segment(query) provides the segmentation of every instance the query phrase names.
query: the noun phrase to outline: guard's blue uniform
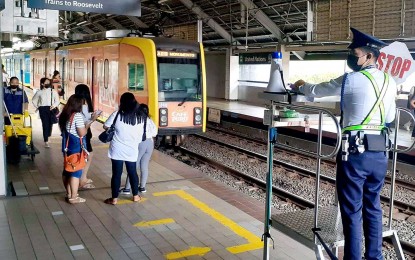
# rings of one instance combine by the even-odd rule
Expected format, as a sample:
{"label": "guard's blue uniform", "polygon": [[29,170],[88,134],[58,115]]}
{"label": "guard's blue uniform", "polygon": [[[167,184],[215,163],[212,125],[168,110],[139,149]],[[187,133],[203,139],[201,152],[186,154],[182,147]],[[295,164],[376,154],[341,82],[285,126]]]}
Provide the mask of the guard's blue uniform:
{"label": "guard's blue uniform", "polygon": [[[366,250],[365,255],[366,259],[382,259],[382,210],[380,204],[380,193],[386,173],[388,160],[386,152],[371,151],[367,149],[363,152],[350,153],[347,161],[343,161],[340,152],[337,158],[337,176],[336,183],[345,239],[344,259],[361,260],[362,235],[362,218]],[[384,123],[389,123],[394,120],[396,107],[395,103],[396,85],[391,77],[386,83],[386,75],[373,66],[363,69],[363,71],[350,73],[325,83],[317,84],[304,84],[299,90],[307,96],[321,97],[326,96],[341,96],[342,104],[342,127],[344,131],[348,126],[361,125],[377,102],[379,94],[374,90],[374,86],[371,81],[364,73],[369,74],[380,90],[384,85],[387,89],[382,98],[383,112],[379,109],[375,109],[369,124],[378,126]],[[373,39],[371,36],[364,35],[365,39],[357,38],[354,30],[355,37],[350,47],[355,48],[369,45]],[[361,132],[368,135],[379,137],[382,131],[374,129],[366,129]],[[351,136],[351,145],[357,133],[356,129],[348,132]],[[375,45],[379,40],[374,39]]]}

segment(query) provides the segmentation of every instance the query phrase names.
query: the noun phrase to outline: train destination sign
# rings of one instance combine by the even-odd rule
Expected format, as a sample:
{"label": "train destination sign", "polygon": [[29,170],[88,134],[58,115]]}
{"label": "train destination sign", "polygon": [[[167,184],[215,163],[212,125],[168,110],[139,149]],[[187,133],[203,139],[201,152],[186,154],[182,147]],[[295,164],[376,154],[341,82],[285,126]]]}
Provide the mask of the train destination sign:
{"label": "train destination sign", "polygon": [[28,7],[33,8],[44,9],[59,10],[70,11],[87,12],[98,13],[113,14],[135,16],[141,16],[141,7],[140,0],[119,0],[115,1],[111,0],[28,0]]}
{"label": "train destination sign", "polygon": [[250,64],[254,65],[255,64],[270,64],[272,59],[272,57],[271,53],[241,53],[239,56],[239,64],[243,64],[245,65]]}
{"label": "train destination sign", "polygon": [[193,59],[197,58],[196,53],[185,52],[167,51],[157,51],[157,57],[172,58],[188,58]]}
{"label": "train destination sign", "polygon": [[393,43],[385,47],[380,50],[380,54],[378,60],[378,69],[387,73],[394,78],[396,84],[400,84],[406,81],[407,78],[413,73],[415,73],[415,62],[412,57],[405,43],[399,42],[393,42]]}

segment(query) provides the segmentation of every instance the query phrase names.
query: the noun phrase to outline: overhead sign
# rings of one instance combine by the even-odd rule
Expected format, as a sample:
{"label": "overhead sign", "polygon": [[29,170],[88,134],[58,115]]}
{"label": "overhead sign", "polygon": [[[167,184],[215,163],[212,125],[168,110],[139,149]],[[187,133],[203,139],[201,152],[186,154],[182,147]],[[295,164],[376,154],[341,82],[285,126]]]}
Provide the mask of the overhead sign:
{"label": "overhead sign", "polygon": [[394,78],[396,84],[400,84],[406,81],[406,80],[411,74],[415,72],[415,62],[412,57],[405,43],[397,42],[393,42],[393,43],[385,47],[380,50],[380,54],[378,60],[378,68],[382,71],[387,73]]}
{"label": "overhead sign", "polygon": [[272,60],[272,56],[271,53],[242,53],[240,54],[239,55],[239,64],[270,64]]}
{"label": "overhead sign", "polygon": [[70,11],[87,12],[98,13],[113,14],[133,16],[141,16],[141,7],[140,0],[28,0],[28,7],[31,8],[46,9],[59,10]]}

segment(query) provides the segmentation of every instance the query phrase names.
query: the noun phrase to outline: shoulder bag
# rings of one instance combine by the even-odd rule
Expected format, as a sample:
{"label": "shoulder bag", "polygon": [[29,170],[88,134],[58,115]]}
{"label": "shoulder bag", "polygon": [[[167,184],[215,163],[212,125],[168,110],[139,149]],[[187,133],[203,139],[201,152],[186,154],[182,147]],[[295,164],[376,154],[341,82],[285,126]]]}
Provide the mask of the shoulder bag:
{"label": "shoulder bag", "polygon": [[[83,169],[86,165],[86,163],[88,159],[88,154],[85,150],[81,136],[80,138],[80,152],[69,155],[67,154],[70,135],[69,131],[68,133],[67,131],[67,136],[66,145],[64,151],[64,170],[68,172],[75,172]],[[71,128],[74,116],[74,113],[71,117],[70,126],[70,130]]]}
{"label": "shoulder bag", "polygon": [[[58,107],[54,107],[56,108],[51,109],[51,111],[50,115],[52,124],[54,124],[58,123],[58,117],[59,111]],[[53,104],[53,88],[51,88],[51,107]]]}
{"label": "shoulder bag", "polygon": [[111,142],[113,138],[115,131],[115,124],[117,120],[119,113],[119,111],[118,111],[112,124],[111,127],[110,127],[99,135],[98,138],[101,142],[106,143]]}

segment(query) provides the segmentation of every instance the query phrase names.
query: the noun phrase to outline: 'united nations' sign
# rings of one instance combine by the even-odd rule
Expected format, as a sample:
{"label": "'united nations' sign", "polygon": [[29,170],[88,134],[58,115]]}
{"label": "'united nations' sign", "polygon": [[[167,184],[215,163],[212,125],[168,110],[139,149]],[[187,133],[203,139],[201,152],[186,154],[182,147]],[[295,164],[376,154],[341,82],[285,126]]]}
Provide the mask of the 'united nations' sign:
{"label": "'united nations' sign", "polygon": [[45,9],[60,10],[69,11],[88,12],[99,13],[124,15],[133,16],[141,16],[141,9],[140,0],[74,0],[28,0],[28,7],[32,8]]}

